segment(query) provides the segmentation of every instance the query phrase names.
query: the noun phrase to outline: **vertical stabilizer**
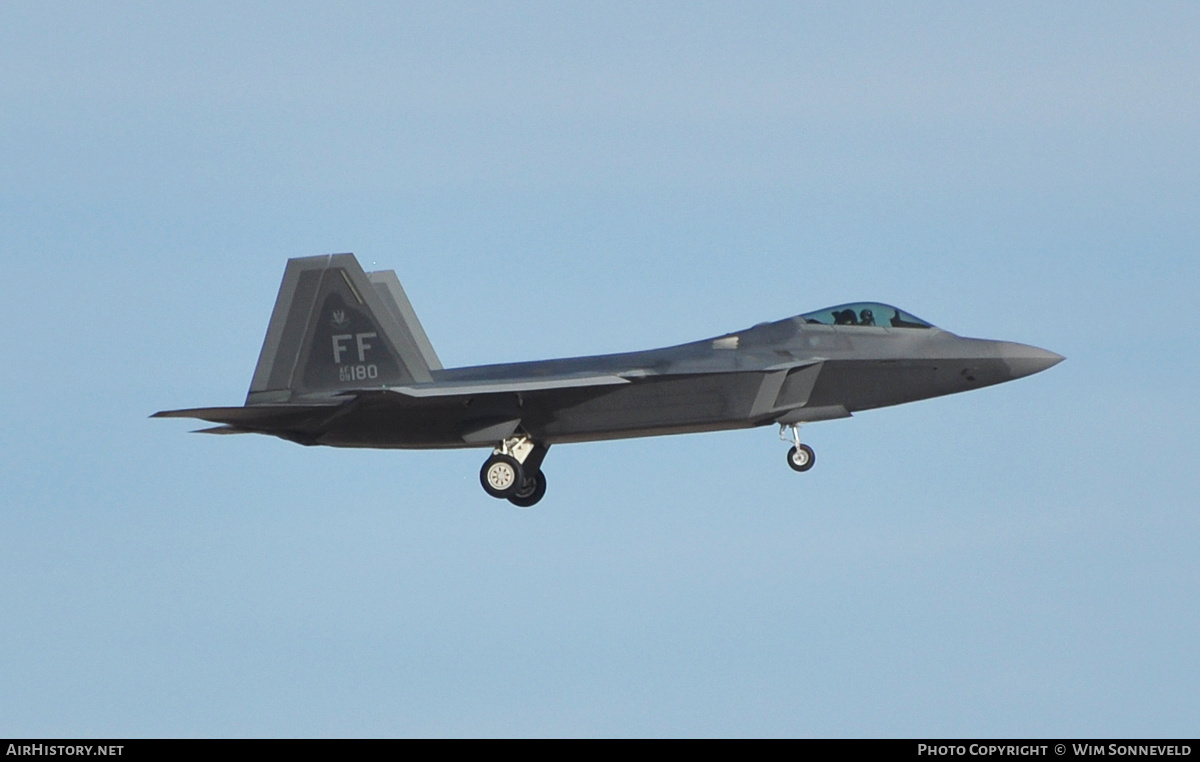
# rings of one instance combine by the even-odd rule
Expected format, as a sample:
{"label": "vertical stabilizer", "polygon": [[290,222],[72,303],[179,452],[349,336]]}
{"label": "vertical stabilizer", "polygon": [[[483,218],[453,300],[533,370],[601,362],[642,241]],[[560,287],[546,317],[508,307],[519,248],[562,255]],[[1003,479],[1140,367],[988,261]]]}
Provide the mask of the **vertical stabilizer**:
{"label": "vertical stabilizer", "polygon": [[404,323],[403,305],[412,311],[406,297],[400,304],[388,287],[381,289],[366,275],[352,253],[289,259],[247,399],[247,405],[286,402],[305,396],[327,396],[338,392],[431,381],[429,357],[437,358],[414,317],[415,331]]}
{"label": "vertical stabilizer", "polygon": [[395,272],[391,270],[366,273],[368,278],[372,282],[393,311],[393,316],[399,324],[408,334],[413,342],[418,348],[428,368],[440,371],[443,367],[406,294]]}

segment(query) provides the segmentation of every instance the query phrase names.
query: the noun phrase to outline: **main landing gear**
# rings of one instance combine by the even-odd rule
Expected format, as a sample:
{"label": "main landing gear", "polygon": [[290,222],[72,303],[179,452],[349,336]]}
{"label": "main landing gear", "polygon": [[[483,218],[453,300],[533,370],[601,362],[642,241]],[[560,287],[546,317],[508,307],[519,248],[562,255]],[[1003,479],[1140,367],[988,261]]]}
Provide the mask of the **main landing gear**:
{"label": "main landing gear", "polygon": [[540,467],[548,450],[548,446],[535,443],[526,436],[505,439],[481,467],[480,478],[484,490],[493,497],[506,500],[521,508],[529,508],[541,500],[546,491],[546,478]]}
{"label": "main landing gear", "polygon": [[[799,435],[799,424],[780,424],[780,438],[785,441],[792,441],[795,445],[787,452],[787,462],[792,469],[798,472],[803,472],[812,468],[815,463],[815,455],[813,449],[809,446],[800,442]],[[790,430],[790,436],[786,433]]]}

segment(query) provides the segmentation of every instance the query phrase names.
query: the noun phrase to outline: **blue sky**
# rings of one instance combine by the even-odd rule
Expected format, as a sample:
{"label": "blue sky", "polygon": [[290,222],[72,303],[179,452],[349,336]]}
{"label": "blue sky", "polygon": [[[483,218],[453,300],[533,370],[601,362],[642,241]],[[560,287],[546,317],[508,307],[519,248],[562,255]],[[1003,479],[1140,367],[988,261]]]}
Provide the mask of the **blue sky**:
{"label": "blue sky", "polygon": [[[0,224],[3,234],[0,453],[0,736],[406,736],[410,735],[1161,736],[1193,734],[1200,717],[1200,581],[1196,306],[1200,193],[1200,12],[1193,3],[973,3],[716,3],[158,4],[8,3],[0,11]],[[447,366],[648,348],[696,339],[847,301],[884,300],[959,334],[1022,341],[1067,355],[1067,363],[1011,384],[805,427],[819,463],[804,476],[790,472],[773,429],[556,447],[547,458],[548,498],[529,512],[486,498],[476,477],[484,452],[333,451],[255,437],[190,437],[187,422],[146,420],[155,410],[242,402],[287,257],[353,250],[367,268],[395,269]]]}

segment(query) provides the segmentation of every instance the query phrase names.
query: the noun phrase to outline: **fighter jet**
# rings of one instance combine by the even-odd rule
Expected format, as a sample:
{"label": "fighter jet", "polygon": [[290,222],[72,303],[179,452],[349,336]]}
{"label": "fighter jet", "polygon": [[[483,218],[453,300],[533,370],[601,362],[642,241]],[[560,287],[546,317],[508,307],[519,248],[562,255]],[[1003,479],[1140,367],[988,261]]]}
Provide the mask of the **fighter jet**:
{"label": "fighter jet", "polygon": [[1058,354],[1023,344],[959,337],[895,307],[877,303],[845,304],[678,346],[627,353],[447,369],[442,366],[394,271],[365,272],[351,253],[289,259],[245,405],[162,411],[152,417],[188,417],[221,425],[200,432],[218,434],[263,433],[305,445],[378,448],[490,448],[479,477],[487,494],[527,508],[542,500],[547,484],[542,462],[555,444],[779,425],[781,438],[792,443],[786,463],[798,473],[815,465],[813,449],[799,440],[800,424],[848,417],[855,412],[980,388],[1040,372],[1065,359]]}

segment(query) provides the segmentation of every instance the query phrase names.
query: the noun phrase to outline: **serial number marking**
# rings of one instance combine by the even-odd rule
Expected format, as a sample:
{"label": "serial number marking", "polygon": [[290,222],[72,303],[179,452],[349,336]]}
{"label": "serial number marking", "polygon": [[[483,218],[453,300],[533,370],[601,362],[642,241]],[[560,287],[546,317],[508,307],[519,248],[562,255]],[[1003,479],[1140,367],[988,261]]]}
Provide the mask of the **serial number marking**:
{"label": "serial number marking", "polygon": [[344,365],[339,366],[339,381],[358,381],[374,379],[378,378],[378,367],[374,364]]}

